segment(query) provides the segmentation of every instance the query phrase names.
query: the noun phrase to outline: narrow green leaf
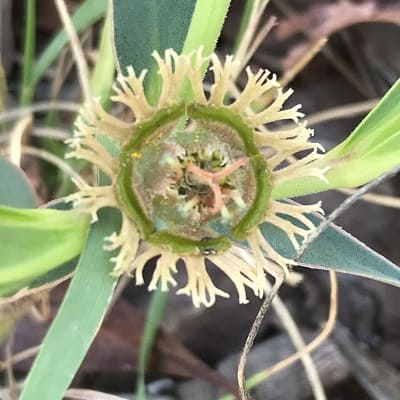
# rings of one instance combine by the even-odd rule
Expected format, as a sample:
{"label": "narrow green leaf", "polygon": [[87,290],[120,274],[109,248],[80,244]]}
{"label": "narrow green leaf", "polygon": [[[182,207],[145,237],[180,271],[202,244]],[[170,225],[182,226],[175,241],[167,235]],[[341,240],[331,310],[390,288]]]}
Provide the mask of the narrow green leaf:
{"label": "narrow green leaf", "polygon": [[43,342],[39,353],[29,374],[19,400],[61,400],[72,380],[100,326],[109,305],[117,279],[110,275],[113,265],[109,258],[116,254],[103,250],[103,237],[119,230],[120,224],[120,217],[115,211],[107,209],[99,212],[99,221],[92,228],[84,250],[67,293],[58,313],[49,330]]}
{"label": "narrow green leaf", "polygon": [[225,20],[230,4],[230,0],[219,0],[218,2],[211,0],[197,0],[196,4],[184,44],[182,51],[183,54],[187,54],[194,50],[197,50],[200,46],[204,46],[204,54],[207,55],[211,54],[214,50]]}
{"label": "narrow green leaf", "polygon": [[[0,57],[0,112],[2,113],[5,109],[6,100],[7,96],[7,84],[6,75],[3,66],[1,62],[1,54]],[[0,129],[4,129],[5,128],[1,125],[0,124]]]}
{"label": "narrow green leaf", "polygon": [[33,188],[22,170],[11,163],[4,157],[0,156],[0,204],[2,205],[20,208],[32,208],[37,206],[37,202]]}
{"label": "narrow green leaf", "polygon": [[62,211],[46,209],[17,209],[0,205],[0,295],[5,295],[29,285],[32,282],[44,274],[77,256],[80,252],[87,234],[89,223],[88,218],[74,211]]}
{"label": "narrow green leaf", "polygon": [[327,155],[327,159],[331,160],[352,155],[353,157],[362,156],[388,138],[400,130],[400,78],[391,88],[374,108],[362,121],[355,129],[347,139],[330,151]]}
{"label": "narrow green leaf", "polygon": [[108,14],[104,22],[102,30],[99,48],[98,57],[99,62],[97,62],[93,71],[91,79],[91,87],[93,96],[100,96],[102,101],[105,102],[109,96],[115,72],[115,66],[111,41],[111,31],[110,14]]}
{"label": "narrow green leaf", "polygon": [[25,23],[24,46],[24,51],[22,67],[21,91],[20,96],[20,103],[22,106],[27,105],[31,102],[33,90],[32,79],[32,65],[35,52],[36,15],[36,0],[25,0]]}
{"label": "narrow green leaf", "polygon": [[146,81],[147,91],[150,101],[155,101],[158,95],[159,83],[155,68],[155,64],[151,54],[155,50],[162,54],[166,49],[171,48],[178,52],[182,50],[196,2],[195,0],[113,0],[113,20],[115,53],[117,57],[119,70],[124,73],[127,66],[131,65],[139,72],[145,69],[149,70]]}
{"label": "narrow green leaf", "polygon": [[347,139],[331,150],[319,161],[319,165],[330,168],[326,174],[327,182],[311,177],[299,178],[285,182],[274,189],[273,196],[277,199],[299,196],[337,188],[351,188],[361,186],[394,167],[400,163],[400,78],[376,106],[355,129]]}
{"label": "narrow green leaf", "polygon": [[[62,49],[68,42],[68,37],[65,30],[61,30],[53,39],[45,49],[34,64],[32,76],[32,86],[34,87],[57,57]],[[107,9],[108,1],[106,0],[87,0],[82,3],[72,16],[72,21],[77,32],[81,32],[86,29],[105,15]]]}
{"label": "narrow green leaf", "polygon": [[137,385],[136,392],[137,400],[145,400],[146,396],[145,383],[145,375],[148,358],[149,358],[161,319],[167,298],[167,293],[158,289],[152,296],[149,308],[146,316],[146,320],[141,343],[139,348],[138,367]]}
{"label": "narrow green leaf", "polygon": [[[365,277],[387,283],[396,286],[400,286],[400,268],[371,249],[338,226],[333,224],[327,229],[309,246],[300,259],[299,265],[312,268],[321,269],[333,269],[337,271]],[[264,223],[261,227],[263,235],[267,238],[269,243],[279,252],[286,257],[291,258],[295,257],[295,250],[284,232],[270,224]],[[317,226],[321,220],[311,214],[306,216]]]}
{"label": "narrow green leaf", "polygon": [[[183,54],[187,54],[203,46],[203,55],[207,56],[213,52],[223,26],[224,21],[230,5],[230,0],[221,0],[217,2],[210,0],[197,0],[196,4],[187,34],[182,51]],[[182,86],[180,93],[183,99],[187,102],[191,102],[193,98],[192,90],[188,80],[186,80]],[[205,71],[208,65],[204,65],[204,73]]]}

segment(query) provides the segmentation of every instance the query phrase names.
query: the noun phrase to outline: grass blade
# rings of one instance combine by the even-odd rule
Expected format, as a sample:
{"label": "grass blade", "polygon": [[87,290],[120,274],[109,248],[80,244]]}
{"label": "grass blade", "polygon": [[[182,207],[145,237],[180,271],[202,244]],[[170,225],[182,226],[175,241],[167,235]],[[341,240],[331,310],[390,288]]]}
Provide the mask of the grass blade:
{"label": "grass blade", "polygon": [[326,154],[320,161],[321,167],[329,167],[326,177],[326,182],[313,177],[300,178],[288,181],[274,188],[273,197],[279,199],[304,195],[337,188],[351,188],[360,186],[372,180],[400,163],[400,78],[385,95],[372,111],[364,118],[347,139]]}
{"label": "grass blade", "polygon": [[142,341],[139,349],[138,366],[137,386],[136,391],[137,400],[145,400],[146,398],[145,379],[146,365],[151,352],[158,328],[161,320],[167,297],[167,293],[158,289],[152,296],[148,312],[147,311],[146,320],[143,333]]}
{"label": "grass blade", "polygon": [[32,66],[35,53],[35,43],[36,21],[36,0],[25,0],[25,24],[24,47],[22,70],[22,84],[20,98],[20,103],[22,106],[27,105],[31,102],[33,93],[32,76]]}
{"label": "grass blade", "polygon": [[72,380],[101,324],[111,299],[117,279],[110,275],[113,266],[110,260],[112,253],[103,250],[103,237],[119,229],[120,219],[116,213],[108,210],[99,213],[99,221],[92,228],[84,250],[67,293],[58,313],[49,330],[42,344],[41,349],[35,361],[29,374],[19,400],[61,400]]}

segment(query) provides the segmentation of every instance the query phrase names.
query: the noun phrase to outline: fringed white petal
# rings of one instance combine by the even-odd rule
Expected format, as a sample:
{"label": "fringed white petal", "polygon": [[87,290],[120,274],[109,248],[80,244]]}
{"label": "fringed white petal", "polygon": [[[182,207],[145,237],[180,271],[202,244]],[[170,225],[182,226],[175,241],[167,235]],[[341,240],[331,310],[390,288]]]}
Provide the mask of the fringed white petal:
{"label": "fringed white petal", "polygon": [[290,89],[285,92],[280,88],[276,90],[276,96],[274,100],[267,108],[260,112],[247,117],[248,122],[253,126],[257,126],[273,122],[284,120],[292,120],[297,123],[300,117],[301,118],[305,115],[297,110],[302,106],[298,105],[294,106],[288,109],[282,110],[283,105],[293,92]]}
{"label": "fringed white petal", "polygon": [[[117,172],[117,165],[118,163],[97,140],[94,135],[88,134],[78,137],[74,137],[65,141],[74,150],[69,152],[64,156],[67,158],[73,158],[83,159],[88,161],[99,168],[112,179],[114,178]],[[80,126],[79,121],[76,125]]]}
{"label": "fringed white petal", "polygon": [[318,152],[319,148],[318,146],[314,146],[313,150],[306,156],[300,159],[296,159],[294,162],[289,165],[274,171],[274,184],[277,185],[283,182],[300,177],[309,177],[313,176],[324,181],[327,181],[325,174],[328,168],[321,168],[317,162],[324,156]]}
{"label": "fringed white petal", "polygon": [[[250,233],[246,239],[250,247],[252,253],[254,257],[259,270],[261,271],[260,273],[264,274],[264,271],[272,276],[275,280],[279,280],[282,276],[282,275],[286,276],[289,274],[287,268],[282,268],[282,266],[268,260],[262,250],[259,239],[257,236],[256,232],[252,232],[254,233]],[[269,255],[272,256],[272,254]]]}
{"label": "fringed white petal", "polygon": [[208,65],[209,57],[202,57],[202,48],[201,48],[193,54],[188,56],[190,59],[188,71],[188,75],[191,85],[194,97],[194,101],[195,103],[204,105],[207,104],[207,101],[204,90],[203,85],[204,67]]}
{"label": "fringed white petal", "polygon": [[219,107],[224,105],[224,100],[230,89],[230,85],[232,84],[232,77],[238,65],[234,60],[233,56],[227,56],[223,66],[217,56],[214,53],[211,57],[211,61],[212,65],[210,68],[213,72],[214,76],[214,83],[212,84],[210,92],[209,105]]}
{"label": "fringed white petal", "polygon": [[304,126],[299,126],[294,129],[287,131],[274,132],[272,131],[255,132],[255,142],[260,147],[272,147],[278,152],[290,152],[290,154],[295,154],[301,151],[318,148],[317,149],[324,151],[323,147],[320,144],[309,142],[309,138],[313,133],[313,129],[308,129]]}
{"label": "fringed white petal", "polygon": [[144,284],[143,270],[147,262],[151,259],[161,254],[163,250],[159,248],[151,246],[149,246],[137,255],[133,261],[130,268],[129,273],[130,275],[135,276],[135,281],[138,286]]}
{"label": "fringed white petal", "polygon": [[114,257],[110,258],[115,265],[111,275],[115,276],[119,276],[130,271],[132,264],[137,252],[140,241],[140,237],[138,232],[130,219],[123,215],[121,230],[118,234],[116,232],[105,238],[105,242],[104,249],[108,251],[113,251],[119,249],[118,254]]}
{"label": "fringed white petal", "polygon": [[253,234],[254,236],[254,241],[260,248],[265,254],[265,256],[272,260],[280,266],[284,272],[285,276],[289,276],[289,267],[293,262],[292,260],[282,256],[271,246],[262,234],[260,229],[256,229]]}
{"label": "fringed white petal", "polygon": [[81,118],[85,125],[86,126],[80,125],[75,133],[76,136],[84,136],[87,134],[102,134],[121,142],[123,142],[127,140],[132,132],[133,123],[127,123],[116,118],[105,111],[100,102],[100,98],[95,98],[92,104],[84,107]]}
{"label": "fringed white petal", "polygon": [[232,111],[244,115],[247,113],[247,109],[252,105],[252,103],[258,99],[267,92],[271,90],[275,90],[279,85],[275,75],[270,78],[269,79],[270,73],[268,70],[260,70],[254,75],[249,66],[246,70],[247,76],[247,83],[243,90],[232,105],[228,106]]}
{"label": "fringed white petal", "polygon": [[90,214],[92,217],[92,223],[96,222],[98,219],[97,213],[99,209],[106,207],[118,207],[118,204],[115,198],[114,191],[112,186],[102,186],[94,187],[87,185],[79,187],[80,191],[66,197],[66,202],[73,202],[73,207],[81,212]]}
{"label": "fringed white petal", "polygon": [[187,282],[186,286],[178,290],[176,294],[184,294],[191,297],[195,307],[198,307],[202,304],[208,307],[212,306],[215,302],[217,296],[225,297],[226,298],[230,296],[225,292],[215,287],[206,269],[204,257],[192,256],[185,256],[183,259],[187,274]]}
{"label": "fringed white petal", "polygon": [[181,90],[181,85],[187,74],[190,64],[190,58],[187,56],[179,56],[176,52],[171,49],[166,50],[163,59],[157,52],[153,52],[153,56],[157,63],[159,71],[158,72],[161,77],[162,81],[161,93],[158,102],[158,107],[161,108],[169,106],[180,101],[179,91]]}
{"label": "fringed white petal", "polygon": [[[303,213],[323,212],[322,211],[320,202],[310,205],[298,205],[283,203],[284,202],[273,201],[271,206],[265,219],[265,221],[274,225],[283,231],[287,235],[295,249],[299,249],[301,241],[308,236],[310,230],[314,229],[314,225]],[[283,216],[288,216],[293,218],[300,222],[303,226],[302,228]]]}
{"label": "fringed white petal", "polygon": [[117,79],[118,84],[114,84],[113,89],[116,94],[110,98],[114,101],[122,103],[129,107],[134,114],[136,122],[140,122],[147,119],[153,114],[155,110],[148,102],[144,90],[143,83],[148,70],[143,70],[138,77],[137,77],[132,65],[127,68],[128,76],[119,75]]}
{"label": "fringed white petal", "polygon": [[180,257],[176,254],[163,250],[160,257],[157,261],[155,270],[153,274],[152,279],[148,287],[150,291],[157,289],[158,282],[160,282],[160,286],[162,291],[168,291],[169,285],[176,286],[176,282],[171,273],[177,273],[176,263]]}
{"label": "fringed white petal", "polygon": [[244,304],[248,303],[246,292],[246,287],[251,288],[255,295],[261,297],[263,294],[265,286],[265,277],[259,270],[258,266],[252,265],[247,263],[235,255],[233,249],[232,249],[220,255],[209,257],[212,262],[228,276],[235,286],[239,296],[239,303]]}

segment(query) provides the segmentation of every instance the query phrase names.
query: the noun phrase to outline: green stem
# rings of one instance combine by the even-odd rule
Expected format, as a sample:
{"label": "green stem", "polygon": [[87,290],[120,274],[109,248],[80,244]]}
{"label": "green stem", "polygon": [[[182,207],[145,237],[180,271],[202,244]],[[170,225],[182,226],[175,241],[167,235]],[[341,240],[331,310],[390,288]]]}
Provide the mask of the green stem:
{"label": "green stem", "polygon": [[145,375],[147,362],[152,348],[153,346],[157,331],[160,324],[167,297],[167,293],[158,289],[152,296],[149,308],[143,333],[142,340],[139,350],[138,363],[137,383],[136,394],[137,400],[146,400],[146,394]]}
{"label": "green stem", "polygon": [[0,112],[3,112],[5,109],[6,98],[7,88],[7,84],[5,72],[3,67],[1,63],[1,58],[0,61]]}
{"label": "green stem", "polygon": [[22,71],[22,86],[20,96],[20,102],[21,106],[27,105],[31,103],[33,95],[32,72],[33,61],[35,50],[35,32],[36,18],[35,14],[36,10],[36,0],[25,0],[25,26],[24,49]]}

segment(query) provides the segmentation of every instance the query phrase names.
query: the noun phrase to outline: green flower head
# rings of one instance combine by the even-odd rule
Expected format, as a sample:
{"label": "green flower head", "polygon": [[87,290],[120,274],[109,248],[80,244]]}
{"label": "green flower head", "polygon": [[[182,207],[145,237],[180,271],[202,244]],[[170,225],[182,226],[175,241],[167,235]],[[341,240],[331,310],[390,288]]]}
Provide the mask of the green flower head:
{"label": "green flower head", "polygon": [[[271,197],[273,187],[281,182],[301,176],[315,176],[324,180],[323,171],[317,165],[320,145],[307,141],[313,132],[297,121],[303,116],[297,106],[284,110],[282,106],[292,92],[283,91],[276,78],[267,71],[261,70],[255,74],[247,68],[247,84],[235,99],[231,101],[232,79],[238,67],[233,57],[227,56],[224,64],[215,56],[203,57],[201,49],[189,55],[179,55],[172,50],[167,50],[163,59],[156,51],[154,55],[162,83],[157,105],[151,105],[145,96],[143,84],[146,70],[138,76],[132,68],[127,68],[127,76],[118,76],[112,101],[125,104],[134,114],[133,122],[122,121],[105,112],[98,100],[87,106],[76,124],[75,136],[69,142],[73,150],[68,156],[87,160],[104,172],[112,183],[107,186],[79,186],[79,191],[70,197],[76,208],[91,214],[95,223],[98,210],[103,207],[115,207],[121,211],[123,218],[121,230],[106,238],[108,250],[120,249],[115,259],[114,275],[133,274],[137,284],[143,284],[143,270],[148,260],[157,256],[157,264],[148,289],[155,289],[159,284],[163,291],[176,284],[174,277],[178,260],[183,260],[187,273],[187,285],[177,291],[192,296],[194,306],[214,304],[217,295],[228,298],[227,293],[214,286],[205,265],[221,269],[237,287],[240,303],[247,303],[246,286],[259,296],[264,294],[266,272],[276,278],[282,270],[287,273],[291,261],[278,254],[260,232],[259,227],[265,220],[283,230],[296,248],[313,225],[302,213],[320,211],[320,204],[301,206],[275,201]],[[107,136],[119,143],[119,155],[113,156],[95,139],[98,134]],[[203,89],[203,67],[208,64],[214,75],[209,95]],[[267,93],[274,99],[265,109],[255,111],[250,107]],[[183,84],[190,84],[194,100],[186,103],[180,93]],[[247,241],[253,257],[244,259],[238,246],[239,241]],[[291,119],[296,125],[289,129],[280,129],[278,122]],[[291,216],[303,225],[294,224],[284,216]],[[300,160],[292,156],[305,151],[306,155]]]}

